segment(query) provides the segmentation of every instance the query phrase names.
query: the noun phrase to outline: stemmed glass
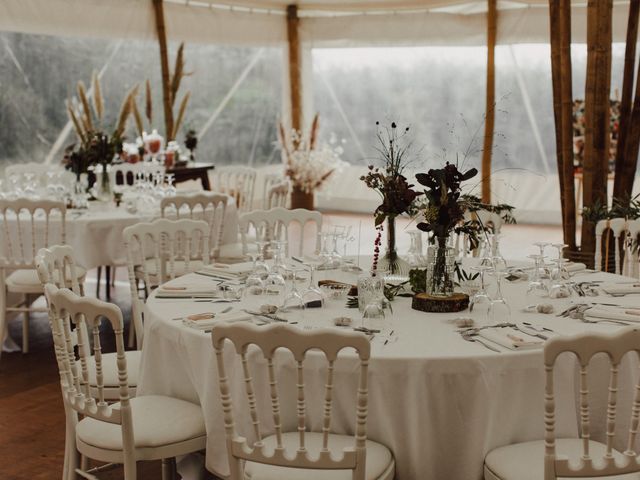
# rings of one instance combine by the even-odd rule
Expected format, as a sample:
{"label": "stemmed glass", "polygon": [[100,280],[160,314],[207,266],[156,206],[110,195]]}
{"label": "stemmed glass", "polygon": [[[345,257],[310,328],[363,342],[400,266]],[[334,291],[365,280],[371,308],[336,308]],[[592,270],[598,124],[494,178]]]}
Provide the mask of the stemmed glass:
{"label": "stemmed glass", "polygon": [[267,241],[262,240],[260,241],[256,241],[257,248],[258,248],[256,261],[254,266],[254,270],[263,280],[270,273],[270,269],[265,260],[264,254],[266,246],[270,243]]}
{"label": "stemmed glass", "polygon": [[478,291],[470,298],[470,312],[477,311],[479,307],[482,310],[486,309],[488,313],[491,303],[491,299],[487,291],[485,281],[485,273],[488,271],[493,269],[493,267],[488,265],[479,265],[471,267],[472,270],[479,272],[480,286]]}
{"label": "stemmed glass", "polygon": [[567,245],[558,243],[553,245],[558,251],[558,256],[556,259],[556,266],[551,275],[551,284],[549,288],[549,296],[552,298],[565,298],[571,296],[571,291],[565,280],[568,280],[568,273],[563,265],[567,262],[563,257],[563,250]]}
{"label": "stemmed glass", "polygon": [[549,294],[549,290],[547,284],[540,274],[542,269],[544,268],[544,259],[547,258],[543,255],[534,254],[527,257],[534,260],[534,267],[532,279],[529,283],[527,291],[527,296],[540,297],[547,297]]}
{"label": "stemmed glass", "polygon": [[496,292],[489,305],[488,316],[491,321],[495,323],[501,323],[508,322],[510,318],[510,308],[506,300],[503,295],[502,288],[502,279],[509,274],[506,269],[506,263],[503,265],[499,260],[505,261],[500,257],[494,257],[494,267],[490,274],[496,279]]}
{"label": "stemmed glass", "polygon": [[175,178],[175,174],[171,173],[169,173],[165,175],[166,184],[165,191],[165,196],[170,197],[176,196],[177,190],[174,184]]}
{"label": "stemmed glass", "polygon": [[499,245],[500,239],[500,234],[492,234],[490,238],[491,238],[491,255],[493,266],[497,269],[501,271],[507,269],[507,263],[500,251]]}
{"label": "stemmed glass", "polygon": [[289,292],[283,301],[282,307],[281,309],[286,312],[292,310],[304,310],[305,304],[303,297],[300,293],[297,288],[297,284],[298,274],[300,271],[300,269],[291,268],[291,275],[292,279],[291,286]]}
{"label": "stemmed glass", "polygon": [[314,306],[319,304],[322,308],[325,303],[325,297],[323,293],[318,286],[315,277],[316,265],[312,263],[307,263],[309,270],[309,281],[308,285],[306,289],[302,294],[305,305],[310,305]]}
{"label": "stemmed glass", "polygon": [[[264,289],[263,275],[266,277],[267,273],[258,268],[257,260],[261,256],[259,252],[249,253],[248,255],[253,263],[253,267],[251,272],[247,278],[246,282],[246,289],[247,293],[254,294],[258,295],[263,293]],[[263,265],[266,267],[266,264]]]}

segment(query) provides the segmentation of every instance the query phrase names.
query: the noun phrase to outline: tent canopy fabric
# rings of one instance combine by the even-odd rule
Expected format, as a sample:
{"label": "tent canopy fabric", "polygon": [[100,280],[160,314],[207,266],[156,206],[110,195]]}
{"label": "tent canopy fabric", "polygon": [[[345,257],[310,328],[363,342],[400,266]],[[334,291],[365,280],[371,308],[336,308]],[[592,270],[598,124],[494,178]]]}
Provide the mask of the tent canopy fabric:
{"label": "tent canopy fabric", "polygon": [[[486,1],[433,0],[298,0],[302,44],[315,47],[395,45],[454,45],[459,46],[482,45],[486,44]],[[154,15],[150,0],[3,0],[0,4],[0,31],[8,31],[48,35],[150,39],[155,37]],[[168,38],[173,41],[234,45],[277,46],[286,44],[286,6],[291,0],[164,0]],[[548,4],[546,0],[499,0],[498,44],[527,43],[549,43]],[[574,2],[573,38],[576,43],[586,42],[586,2]],[[613,31],[614,41],[624,41],[629,1],[615,2]]]}

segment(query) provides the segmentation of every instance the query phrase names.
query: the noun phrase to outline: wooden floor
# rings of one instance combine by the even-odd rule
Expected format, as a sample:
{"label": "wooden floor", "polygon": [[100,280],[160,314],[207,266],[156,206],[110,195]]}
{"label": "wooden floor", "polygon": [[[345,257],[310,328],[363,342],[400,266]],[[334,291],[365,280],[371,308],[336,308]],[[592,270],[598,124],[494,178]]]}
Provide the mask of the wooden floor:
{"label": "wooden floor", "polygon": [[[56,479],[61,478],[64,447],[64,417],[48,322],[44,314],[36,314],[31,317],[30,353],[3,353],[0,359],[0,480],[17,480]],[[508,225],[503,230],[502,254],[507,258],[522,259],[534,251],[530,244],[534,239],[556,242],[561,240],[561,229],[554,226]],[[324,217],[327,224],[350,224],[357,239],[358,225],[363,224],[360,237],[361,253],[371,254],[375,234],[370,227],[370,217],[344,214],[329,214]],[[117,284],[111,299],[122,308],[127,322],[130,320],[130,304],[125,269],[119,267]],[[160,479],[160,462],[146,462],[139,466],[138,479]],[[409,222],[401,222],[398,229],[398,246],[400,253],[408,248],[408,236],[401,234]],[[20,319],[13,319],[9,326],[11,335],[18,343],[23,338]],[[95,295],[95,272],[89,272],[87,288],[88,294]],[[108,480],[122,478],[122,470],[115,470],[99,476]],[[358,247],[354,241],[348,253],[355,254]],[[104,337],[108,338],[109,332],[105,330]]]}

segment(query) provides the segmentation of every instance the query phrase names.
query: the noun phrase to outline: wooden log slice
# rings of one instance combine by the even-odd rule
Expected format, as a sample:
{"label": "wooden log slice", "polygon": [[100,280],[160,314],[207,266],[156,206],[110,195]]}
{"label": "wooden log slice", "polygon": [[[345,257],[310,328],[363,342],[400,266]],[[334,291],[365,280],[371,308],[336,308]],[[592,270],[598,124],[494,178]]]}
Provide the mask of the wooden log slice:
{"label": "wooden log slice", "polygon": [[413,296],[412,303],[412,309],[427,312],[438,312],[442,313],[451,312],[458,312],[467,309],[469,305],[469,296],[462,293],[455,293],[448,297],[436,296],[432,296],[425,293],[420,293]]}

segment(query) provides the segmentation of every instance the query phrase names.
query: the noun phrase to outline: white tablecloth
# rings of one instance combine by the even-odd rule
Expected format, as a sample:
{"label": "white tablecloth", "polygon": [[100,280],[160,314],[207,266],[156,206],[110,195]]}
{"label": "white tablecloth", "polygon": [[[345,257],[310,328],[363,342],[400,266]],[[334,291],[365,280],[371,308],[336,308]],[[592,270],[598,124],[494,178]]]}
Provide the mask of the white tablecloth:
{"label": "white tablecloth", "polygon": [[[68,210],[66,221],[66,243],[73,247],[76,260],[78,264],[88,269],[104,265],[126,265],[126,254],[123,243],[122,232],[128,226],[145,221],[151,221],[161,216],[159,211],[128,213],[123,202],[117,209],[114,203],[90,202],[90,208],[86,210]],[[238,214],[235,201],[231,198],[226,208],[222,244],[238,242]],[[60,240],[59,223],[51,222],[51,227],[50,238],[56,242]],[[37,238],[43,238],[44,218],[36,218],[35,228],[39,233]],[[24,238],[24,243],[29,249],[31,240],[28,236]],[[0,244],[4,248],[5,238],[0,238]],[[13,226],[12,232],[16,230]]]}
{"label": "white tablecloth", "polygon": [[[395,455],[398,480],[481,480],[484,455],[492,448],[516,442],[542,439],[544,434],[543,407],[544,374],[541,350],[493,352],[478,344],[465,342],[448,320],[467,314],[429,314],[412,310],[409,299],[396,297],[392,322],[399,339],[386,345],[373,339],[370,365],[368,437],[387,445]],[[206,463],[209,470],[222,475],[228,475],[222,412],[218,388],[215,358],[209,334],[192,329],[173,319],[194,313],[221,311],[226,305],[155,299],[152,295],[147,304],[144,344],[138,395],[165,394],[198,403],[202,406],[208,434]],[[513,311],[512,320],[535,322],[563,334],[587,331],[612,331],[619,327],[611,325],[588,325],[574,319],[524,312],[526,283],[506,285],[504,290]],[[575,435],[577,430],[575,407],[576,368],[574,359],[564,357],[557,369],[557,435]],[[346,360],[336,374],[333,429],[353,433],[356,377],[355,358],[345,353]],[[281,407],[285,426],[295,430],[295,378],[292,360],[277,363],[281,392],[290,391],[289,401]],[[311,400],[311,411],[317,412],[311,428],[319,428],[324,376],[319,375],[317,361],[305,362],[306,397]],[[359,311],[345,308],[344,301],[328,303],[327,308],[305,311],[304,324],[330,325],[333,317],[347,314],[359,320]],[[633,370],[630,363],[622,371],[619,397],[621,408],[631,399]],[[605,414],[599,416],[606,397],[606,387],[594,393],[593,433],[601,432]],[[267,429],[271,428],[267,385],[259,382],[256,386],[262,420]],[[239,369],[232,366],[227,369],[234,380],[233,398],[237,405],[247,406]],[[593,375],[592,389],[607,379],[600,370]],[[254,306],[265,301],[264,296],[246,299],[244,305]],[[557,311],[568,304],[569,300],[551,300]],[[581,277],[592,281],[607,274],[594,274]],[[620,410],[621,421],[629,419],[628,410]],[[250,432],[249,422],[239,425],[244,433]],[[633,305],[634,296],[618,299]],[[204,281],[193,276],[188,281]]]}

